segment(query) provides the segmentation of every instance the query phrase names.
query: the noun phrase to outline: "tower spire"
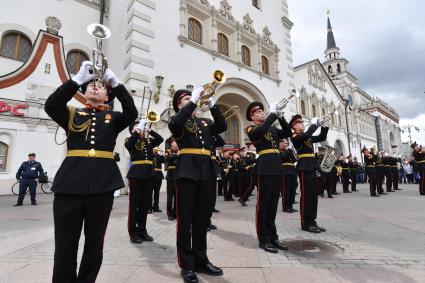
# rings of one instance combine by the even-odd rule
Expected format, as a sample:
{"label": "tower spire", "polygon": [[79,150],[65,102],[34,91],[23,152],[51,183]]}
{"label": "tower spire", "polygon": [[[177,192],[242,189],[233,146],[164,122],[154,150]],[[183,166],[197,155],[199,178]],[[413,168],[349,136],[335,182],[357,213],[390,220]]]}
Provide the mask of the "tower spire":
{"label": "tower spire", "polygon": [[332,29],[331,23],[330,21],[329,14],[328,12],[327,25],[327,50],[333,48],[337,48],[334,36]]}

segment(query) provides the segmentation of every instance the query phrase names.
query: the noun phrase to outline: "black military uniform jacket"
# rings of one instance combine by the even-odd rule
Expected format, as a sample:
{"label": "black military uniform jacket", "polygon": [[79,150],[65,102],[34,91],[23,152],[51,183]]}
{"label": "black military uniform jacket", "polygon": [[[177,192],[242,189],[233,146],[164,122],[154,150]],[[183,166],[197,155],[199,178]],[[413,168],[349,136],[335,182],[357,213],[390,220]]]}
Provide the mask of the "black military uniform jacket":
{"label": "black military uniform jacket", "polygon": [[[291,130],[288,124],[284,118],[279,118],[278,120],[281,126],[281,130],[271,125],[276,121],[277,117],[278,118],[276,114],[270,113],[261,125],[251,125],[246,128],[246,132],[251,142],[255,144],[256,150],[258,157],[255,165],[252,174],[257,175],[283,175],[282,165],[278,145],[280,139],[287,138],[291,135]],[[265,150],[274,151],[273,153],[262,154]]]}
{"label": "black military uniform jacket", "polygon": [[376,172],[375,163],[377,162],[378,156],[376,155],[371,154],[367,155],[364,155],[364,160],[366,169],[366,173],[369,174],[375,174]]}
{"label": "black military uniform jacket", "polygon": [[384,165],[386,157],[382,157],[379,155],[377,155],[376,162],[375,161],[375,166],[376,174],[383,174],[385,169],[385,163]]}
{"label": "black military uniform jacket", "polygon": [[359,165],[358,163],[353,161],[354,162],[348,162],[348,163],[350,170],[350,174],[354,176],[358,173],[357,172]]}
{"label": "black military uniform jacket", "polygon": [[166,179],[169,180],[175,180],[175,171],[179,156],[176,152],[168,151],[165,154],[165,162],[167,170]]}
{"label": "black military uniform jacket", "polygon": [[[298,170],[307,171],[316,171],[316,162],[315,158],[313,154],[314,150],[313,147],[313,143],[321,142],[326,140],[329,127],[322,127],[319,136],[312,136],[315,131],[317,130],[318,126],[316,125],[310,125],[307,131],[303,133],[296,133],[292,134],[291,139],[299,157],[297,168]],[[304,154],[311,155],[311,157],[303,157]]]}
{"label": "black military uniform jacket", "polygon": [[214,121],[204,118],[193,117],[192,114],[197,105],[190,101],[181,109],[175,115],[170,118],[168,126],[172,134],[175,138],[181,153],[176,169],[176,179],[185,178],[191,179],[195,181],[209,181],[216,177],[215,175],[214,164],[210,154],[183,154],[185,149],[197,149],[204,153],[208,153],[214,144],[214,135],[222,133],[228,128],[224,117],[216,105],[210,109]]}
{"label": "black military uniform jacket", "polygon": [[342,175],[349,175],[350,173],[350,164],[345,161],[346,160],[341,160],[340,163],[339,163],[342,169]]}
{"label": "black military uniform jacket", "polygon": [[211,158],[213,161],[214,169],[214,173],[216,177],[220,177],[221,179],[222,173],[222,168],[220,165],[220,157],[217,156],[216,152],[216,148],[218,147],[222,147],[225,145],[225,141],[224,140],[221,136],[217,135],[214,138],[214,144],[211,148]]}
{"label": "black military uniform jacket", "polygon": [[44,176],[44,172],[41,163],[37,161],[31,161],[27,160],[29,161],[24,161],[19,168],[16,174],[16,179],[18,180],[22,178],[27,179],[35,179]]}
{"label": "black military uniform jacket", "polygon": [[295,166],[295,162],[297,162],[297,158],[296,160],[293,150],[289,148],[288,148],[284,151],[280,151],[280,155],[282,164],[283,171],[283,175],[297,175],[297,171]]}
{"label": "black military uniform jacket", "polygon": [[413,151],[413,157],[414,157],[417,164],[418,169],[424,169],[425,167],[425,152],[419,151]]}
{"label": "black military uniform jacket", "polygon": [[[130,159],[132,164],[127,174],[127,178],[132,179],[146,179],[150,178],[154,176],[153,153],[153,148],[159,146],[163,142],[163,138],[158,134],[154,131],[152,129],[149,133],[149,138],[143,137],[142,139],[137,132],[133,132],[131,136],[125,140],[125,146],[130,154]],[[146,162],[144,164],[141,162]]]}
{"label": "black military uniform jacket", "polygon": [[[66,131],[68,135],[67,144],[67,150],[81,150],[94,152],[99,151],[113,152],[118,134],[124,129],[134,122],[138,115],[133,99],[129,94],[124,86],[120,85],[112,89],[111,96],[114,94],[121,103],[123,111],[120,112],[108,110],[100,111],[94,108],[90,109],[76,109],[71,106],[67,107],[67,102],[71,100],[73,96],[77,91],[79,87],[74,81],[70,80],[61,86],[46,100],[45,107],[46,113]],[[113,158],[88,157],[66,157],[60,167],[56,174],[52,188],[54,192],[80,195],[95,194],[117,190],[125,186],[121,174],[117,165]],[[69,129],[69,125],[73,128],[87,128],[78,132]]]}
{"label": "black military uniform jacket", "polygon": [[162,169],[162,164],[165,163],[165,159],[164,156],[157,154],[158,155],[154,155],[153,157],[154,173],[156,177],[160,177],[162,180],[164,177]]}

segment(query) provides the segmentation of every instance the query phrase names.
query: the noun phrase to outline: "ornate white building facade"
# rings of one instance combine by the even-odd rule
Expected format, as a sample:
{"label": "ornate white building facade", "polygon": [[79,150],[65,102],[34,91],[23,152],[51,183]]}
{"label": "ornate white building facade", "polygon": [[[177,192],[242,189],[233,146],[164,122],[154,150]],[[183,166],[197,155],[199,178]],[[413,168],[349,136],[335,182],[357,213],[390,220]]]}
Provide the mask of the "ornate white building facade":
{"label": "ornate white building facade", "polygon": [[[289,18],[287,1],[240,0],[137,0],[115,1],[104,0],[105,11],[103,23],[113,31],[111,38],[104,41],[103,48],[111,68],[131,92],[140,112],[145,111],[147,104],[141,110],[142,96],[148,97],[152,89],[151,108],[161,114],[161,121],[153,125],[164,137],[168,137],[167,119],[172,113],[170,106],[170,96],[176,89],[197,87],[211,81],[213,70],[222,70],[227,76],[226,82],[218,87],[215,101],[224,111],[234,105],[238,105],[242,111],[228,120],[228,130],[225,134],[226,142],[234,147],[243,146],[246,140],[244,129],[248,124],[244,115],[247,105],[252,101],[262,101],[267,107],[271,102],[280,100],[296,88],[302,97],[291,102],[286,112],[287,119],[297,112],[305,112],[306,117],[327,113],[336,106],[340,114],[333,118],[328,144],[334,146],[345,154],[349,152],[348,144],[352,144],[352,152],[359,156],[360,145],[378,144],[373,115],[381,115],[379,127],[387,129],[386,136],[398,125],[383,117],[398,117],[381,103],[360,90],[355,82],[351,82],[349,74],[334,76],[328,73],[328,65],[332,65],[338,59],[330,57],[322,66],[317,60],[293,68],[291,30],[293,24]],[[55,144],[56,124],[44,113],[43,106],[47,97],[58,86],[77,72],[81,62],[91,58],[91,51],[95,46],[95,41],[86,31],[87,26],[100,20],[101,0],[44,0],[41,5],[39,1],[20,0],[0,3],[1,15],[0,26],[0,194],[9,193],[15,178],[16,171],[29,152],[37,152],[37,157],[52,178],[65,156],[66,147]],[[120,136],[115,149],[121,156],[119,166],[124,175],[128,169],[128,160],[122,144],[128,132],[124,131]],[[349,139],[346,128],[344,100],[350,93],[354,98],[354,111],[348,111]],[[73,105],[80,105],[85,99],[78,93],[72,101]],[[63,141],[65,137],[60,133],[57,140]],[[366,111],[355,111],[357,105]],[[394,132],[396,144],[400,136]],[[113,106],[119,110],[120,106],[118,102]]]}

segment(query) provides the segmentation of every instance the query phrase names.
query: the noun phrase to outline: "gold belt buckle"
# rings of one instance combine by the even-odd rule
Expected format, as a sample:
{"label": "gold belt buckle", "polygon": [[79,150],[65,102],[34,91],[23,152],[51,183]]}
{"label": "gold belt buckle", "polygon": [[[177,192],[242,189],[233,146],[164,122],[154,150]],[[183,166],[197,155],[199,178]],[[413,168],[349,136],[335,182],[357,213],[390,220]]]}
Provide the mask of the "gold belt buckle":
{"label": "gold belt buckle", "polygon": [[95,157],[96,155],[96,153],[94,149],[91,149],[88,154],[89,157]]}

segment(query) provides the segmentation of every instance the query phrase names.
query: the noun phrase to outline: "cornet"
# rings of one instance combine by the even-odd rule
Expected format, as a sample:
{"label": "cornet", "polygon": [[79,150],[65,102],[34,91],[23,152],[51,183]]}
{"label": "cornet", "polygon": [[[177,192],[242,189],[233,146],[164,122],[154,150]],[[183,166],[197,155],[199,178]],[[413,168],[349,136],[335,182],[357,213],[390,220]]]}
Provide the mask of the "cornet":
{"label": "cornet", "polygon": [[[321,126],[326,126],[326,125],[334,114],[337,115],[339,115],[338,111],[336,109],[323,116],[318,119],[322,119],[324,121],[321,124]],[[306,122],[305,125],[306,128],[308,126],[312,123]]]}
{"label": "cornet", "polygon": [[296,90],[294,89],[292,89],[291,94],[287,97],[283,98],[276,106],[277,110],[281,111],[282,110],[286,107],[290,100],[291,99],[295,97],[297,98],[300,97],[300,96]]}
{"label": "cornet", "polygon": [[93,67],[92,71],[95,76],[95,80],[99,81],[103,87],[105,86],[103,80],[104,75],[108,66],[107,59],[102,51],[102,40],[108,39],[111,35],[111,31],[105,26],[97,23],[93,23],[87,27],[87,31],[90,35],[96,39],[96,45],[97,47],[93,49],[92,57],[93,61]]}
{"label": "cornet", "polygon": [[218,85],[224,83],[226,80],[225,74],[221,71],[220,70],[216,70],[213,74],[214,80],[210,83],[206,84],[203,86],[204,90],[200,98],[199,102],[199,106],[201,106],[206,103],[209,98],[213,96]]}

